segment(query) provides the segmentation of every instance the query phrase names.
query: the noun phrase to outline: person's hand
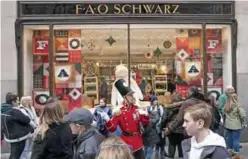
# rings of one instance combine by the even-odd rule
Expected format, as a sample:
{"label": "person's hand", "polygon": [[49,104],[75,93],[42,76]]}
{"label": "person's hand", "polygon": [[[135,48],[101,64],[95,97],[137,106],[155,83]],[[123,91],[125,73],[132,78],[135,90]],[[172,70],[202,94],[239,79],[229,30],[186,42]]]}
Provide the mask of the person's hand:
{"label": "person's hand", "polygon": [[148,115],[148,112],[146,110],[140,109],[138,111],[139,114],[144,115]]}
{"label": "person's hand", "polygon": [[170,132],[168,128],[164,128],[163,131],[164,135],[167,136],[168,136]]}
{"label": "person's hand", "polygon": [[112,109],[114,110],[112,111],[114,116],[118,116],[122,113],[121,112],[120,106],[116,106]]}

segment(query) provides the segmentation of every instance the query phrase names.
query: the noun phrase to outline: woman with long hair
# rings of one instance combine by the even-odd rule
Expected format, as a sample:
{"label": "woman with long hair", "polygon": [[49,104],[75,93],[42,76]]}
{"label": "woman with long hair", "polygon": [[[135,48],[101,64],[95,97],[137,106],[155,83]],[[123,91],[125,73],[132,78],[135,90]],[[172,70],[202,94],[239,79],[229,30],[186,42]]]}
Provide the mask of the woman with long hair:
{"label": "woman with long hair", "polygon": [[240,137],[242,128],[242,121],[245,121],[246,119],[246,114],[244,109],[240,104],[239,102],[236,94],[230,94],[229,96],[228,94],[228,99],[226,104],[224,106],[225,123],[227,142],[227,146],[228,148],[233,154],[234,155],[238,156],[239,150]]}
{"label": "woman with long hair", "polygon": [[[37,116],[35,110],[32,106],[32,97],[30,96],[23,96],[20,101],[20,106],[18,107],[22,112],[22,113],[28,117],[29,117],[30,121],[30,126],[31,126],[29,130],[31,134],[32,134],[33,134],[38,124],[37,121]],[[32,139],[32,135],[26,140],[25,147],[21,157],[21,159],[25,159],[28,158],[28,155],[31,150]]]}
{"label": "woman with long hair", "polygon": [[40,117],[40,122],[36,130],[34,137],[35,138],[31,158],[34,159],[52,159],[56,158],[63,159],[72,159],[73,155],[72,146],[72,132],[69,126],[69,124],[64,122],[63,120],[64,112],[57,99],[55,98],[49,98]]}
{"label": "woman with long hair", "polygon": [[118,137],[110,137],[103,141],[100,146],[100,150],[96,158],[97,159],[134,159],[132,153],[132,151],[129,145],[128,145]]}

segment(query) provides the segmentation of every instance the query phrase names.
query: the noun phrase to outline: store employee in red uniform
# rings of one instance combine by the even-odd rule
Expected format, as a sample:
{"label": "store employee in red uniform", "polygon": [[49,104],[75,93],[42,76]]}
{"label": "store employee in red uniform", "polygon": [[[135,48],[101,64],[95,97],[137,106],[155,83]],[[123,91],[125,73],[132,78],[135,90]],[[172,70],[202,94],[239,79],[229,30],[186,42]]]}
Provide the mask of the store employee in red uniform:
{"label": "store employee in red uniform", "polygon": [[135,159],[145,159],[144,154],[143,147],[143,143],[141,135],[142,135],[143,127],[149,123],[150,118],[147,112],[143,110],[139,110],[137,106],[133,104],[135,101],[133,94],[134,93],[128,86],[123,79],[119,79],[121,80],[116,81],[114,85],[122,96],[123,96],[124,100],[122,107],[117,111],[113,111],[113,116],[110,120],[107,115],[103,115],[103,117],[106,121],[105,125],[110,132],[114,132],[117,128],[118,124],[119,125],[122,131],[121,138],[124,142],[131,146]]}

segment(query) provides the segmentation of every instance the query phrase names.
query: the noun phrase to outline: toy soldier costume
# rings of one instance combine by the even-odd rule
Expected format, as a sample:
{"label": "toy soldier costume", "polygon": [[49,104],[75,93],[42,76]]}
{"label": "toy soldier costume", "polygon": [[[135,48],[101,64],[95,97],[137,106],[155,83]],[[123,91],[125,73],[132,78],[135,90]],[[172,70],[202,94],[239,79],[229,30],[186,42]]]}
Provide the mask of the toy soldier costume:
{"label": "toy soldier costume", "polygon": [[120,127],[122,132],[120,138],[126,143],[131,146],[135,159],[145,159],[144,154],[142,137],[143,125],[145,126],[149,124],[150,117],[147,112],[143,110],[139,110],[137,106],[132,103],[135,103],[133,95],[134,91],[131,90],[128,86],[123,79],[121,79],[116,81],[114,85],[123,97],[125,99],[122,106],[118,109],[115,108],[113,111],[113,118],[109,119],[107,114],[103,116],[106,121],[105,125],[110,132],[114,132],[117,128],[118,124]]}

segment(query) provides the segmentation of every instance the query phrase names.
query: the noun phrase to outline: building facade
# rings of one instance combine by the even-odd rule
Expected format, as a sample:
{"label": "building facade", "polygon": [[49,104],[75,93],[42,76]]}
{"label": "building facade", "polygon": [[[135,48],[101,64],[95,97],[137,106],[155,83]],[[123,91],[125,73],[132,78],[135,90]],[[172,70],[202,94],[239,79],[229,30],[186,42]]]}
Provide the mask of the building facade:
{"label": "building facade", "polygon": [[222,93],[224,88],[229,85],[233,85],[236,89],[243,105],[248,104],[246,90],[248,86],[248,65],[245,60],[246,40],[247,13],[248,2],[225,2],[221,1],[205,2],[194,1],[173,3],[137,2],[113,3],[104,2],[84,2],[66,3],[60,2],[54,3],[30,3],[2,2],[2,41],[1,68],[2,72],[1,85],[1,96],[2,100],[8,91],[16,92],[20,95],[32,95],[37,108],[43,105],[40,99],[53,95],[59,96],[65,108],[69,111],[75,107],[90,106],[102,97],[110,99],[115,66],[123,64],[130,68],[129,76],[133,76],[145,95],[152,89],[160,96],[169,91],[170,84],[176,84],[176,88],[183,96],[188,85],[197,85],[205,94],[211,92],[217,95]]}

